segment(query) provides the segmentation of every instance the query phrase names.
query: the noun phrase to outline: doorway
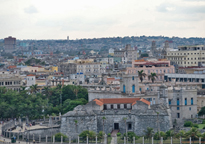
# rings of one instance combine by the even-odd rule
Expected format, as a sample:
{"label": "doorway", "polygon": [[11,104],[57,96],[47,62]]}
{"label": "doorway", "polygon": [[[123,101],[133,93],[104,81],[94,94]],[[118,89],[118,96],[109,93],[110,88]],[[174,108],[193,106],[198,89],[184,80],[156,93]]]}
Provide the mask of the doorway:
{"label": "doorway", "polygon": [[118,130],[119,128],[119,123],[114,123],[114,130]]}

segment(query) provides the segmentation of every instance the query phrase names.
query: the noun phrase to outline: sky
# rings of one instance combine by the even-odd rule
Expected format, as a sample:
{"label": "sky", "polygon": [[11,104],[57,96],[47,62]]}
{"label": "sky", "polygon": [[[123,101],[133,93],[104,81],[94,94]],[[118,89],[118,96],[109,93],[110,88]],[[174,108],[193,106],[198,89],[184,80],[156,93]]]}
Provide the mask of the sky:
{"label": "sky", "polygon": [[68,35],[70,39],[93,38],[109,37],[140,36],[144,35],[147,36],[166,36],[173,37],[171,36],[186,37],[205,37],[205,0],[0,0],[0,39],[10,36],[16,37],[18,39],[66,39]]}

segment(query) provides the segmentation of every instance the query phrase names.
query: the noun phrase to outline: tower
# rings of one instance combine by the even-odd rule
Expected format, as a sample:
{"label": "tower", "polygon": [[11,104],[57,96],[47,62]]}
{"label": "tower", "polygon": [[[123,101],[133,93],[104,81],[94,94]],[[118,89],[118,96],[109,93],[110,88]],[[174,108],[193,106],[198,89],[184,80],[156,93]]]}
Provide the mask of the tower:
{"label": "tower", "polygon": [[152,41],[151,52],[152,50],[152,55],[155,56],[156,50],[156,41]]}
{"label": "tower", "polygon": [[9,36],[8,38],[4,38],[4,49],[6,53],[11,53],[15,50],[16,46],[16,38]]}
{"label": "tower", "polygon": [[166,58],[167,54],[167,50],[169,47],[169,41],[165,41],[165,43],[164,47],[162,51],[162,55],[161,53],[162,57],[162,58]]}

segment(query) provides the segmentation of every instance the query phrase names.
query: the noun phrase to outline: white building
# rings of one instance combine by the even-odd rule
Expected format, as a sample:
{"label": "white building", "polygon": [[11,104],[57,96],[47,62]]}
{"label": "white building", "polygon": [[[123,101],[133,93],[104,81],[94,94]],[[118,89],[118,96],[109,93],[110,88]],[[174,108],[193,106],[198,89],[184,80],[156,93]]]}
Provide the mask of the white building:
{"label": "white building", "polygon": [[28,74],[26,78],[27,82],[27,86],[31,86],[36,84],[36,79],[35,75],[31,74],[29,74],[29,76]]}

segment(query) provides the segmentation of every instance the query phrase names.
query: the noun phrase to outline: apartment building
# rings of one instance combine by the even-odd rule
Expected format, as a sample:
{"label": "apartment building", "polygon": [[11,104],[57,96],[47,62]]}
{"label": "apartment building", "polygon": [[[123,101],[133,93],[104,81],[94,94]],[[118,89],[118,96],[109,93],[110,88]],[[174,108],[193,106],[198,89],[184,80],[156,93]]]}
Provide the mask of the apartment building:
{"label": "apartment building", "polygon": [[158,77],[158,80],[162,81],[163,79],[164,81],[164,75],[167,73],[175,73],[175,69],[173,65],[170,65],[170,61],[169,61],[165,59],[158,59],[146,60],[142,59],[144,60],[134,60],[132,63],[132,67],[128,67],[126,70],[126,73],[129,74],[138,74],[138,71],[144,70],[142,71],[146,74],[146,78],[145,76],[144,80],[148,80],[148,76],[152,73],[156,73]]}
{"label": "apartment building", "polygon": [[180,46],[179,45],[178,50],[174,51],[167,51],[167,56],[166,54],[167,59],[176,64],[180,67],[185,67],[200,66],[204,64],[205,64],[205,46],[203,45],[194,45],[192,46]]}
{"label": "apartment building", "polygon": [[132,49],[130,44],[129,44],[127,45],[126,45],[125,49],[121,50],[115,50],[114,53],[114,57],[121,57],[122,61],[122,63],[132,62],[133,60],[137,60],[137,49],[136,51],[133,47]]}
{"label": "apartment building", "polygon": [[106,68],[105,67],[101,67],[103,66],[99,63],[70,63],[68,64],[62,64],[59,66],[59,70],[64,73],[64,75],[76,74],[79,73],[79,74],[81,73],[85,75],[90,74],[100,74],[106,72]]}
{"label": "apartment building", "polygon": [[7,87],[5,88],[10,89],[16,91],[20,91],[21,86],[23,86],[22,79],[20,76],[21,75],[15,74],[11,74],[7,72],[1,72],[0,75],[0,87]]}

